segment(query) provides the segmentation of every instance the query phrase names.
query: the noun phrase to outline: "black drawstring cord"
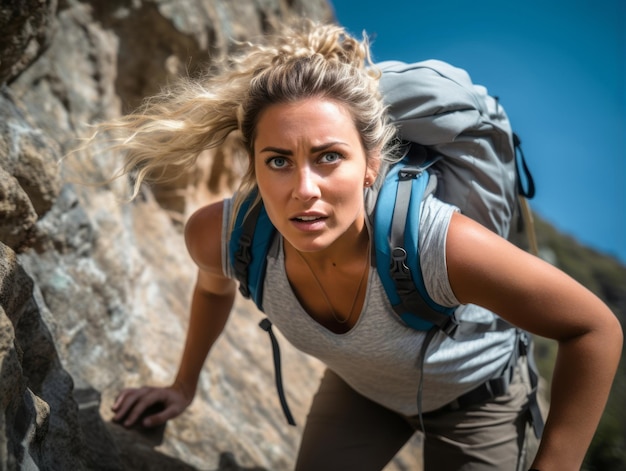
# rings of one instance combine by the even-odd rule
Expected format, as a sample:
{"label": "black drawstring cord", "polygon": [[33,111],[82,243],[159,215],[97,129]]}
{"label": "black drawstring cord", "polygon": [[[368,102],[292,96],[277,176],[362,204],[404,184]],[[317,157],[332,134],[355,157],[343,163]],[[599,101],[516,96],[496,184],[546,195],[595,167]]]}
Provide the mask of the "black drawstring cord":
{"label": "black drawstring cord", "polygon": [[423,420],[422,403],[423,397],[423,386],[424,368],[425,358],[427,351],[429,345],[437,331],[437,327],[433,326],[428,332],[423,342],[421,349],[419,361],[419,365],[420,377],[418,387],[417,402],[419,423],[423,434],[425,434],[425,428]]}
{"label": "black drawstring cord", "polygon": [[258,325],[269,334],[272,345],[274,363],[276,387],[278,392],[278,394],[283,411],[288,423],[293,426],[296,425],[287,403],[283,387],[282,380],[280,353],[278,342],[272,330],[272,324],[269,319],[265,318]]}

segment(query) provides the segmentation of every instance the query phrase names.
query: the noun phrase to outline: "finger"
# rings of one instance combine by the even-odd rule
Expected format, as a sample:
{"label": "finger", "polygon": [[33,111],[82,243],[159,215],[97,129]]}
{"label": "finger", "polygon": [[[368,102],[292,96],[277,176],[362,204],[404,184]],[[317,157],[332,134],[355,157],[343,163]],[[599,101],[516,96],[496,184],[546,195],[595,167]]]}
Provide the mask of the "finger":
{"label": "finger", "polygon": [[132,389],[124,391],[120,401],[116,408],[113,420],[119,422],[123,420],[137,405],[143,395],[145,395],[149,388],[143,388],[139,389]]}
{"label": "finger", "polygon": [[165,396],[163,390],[159,388],[150,388],[146,391],[137,400],[129,411],[127,416],[123,422],[125,427],[132,427],[141,417],[147,413],[149,416],[151,407],[158,407],[158,404],[165,402]]}
{"label": "finger", "polygon": [[135,388],[126,388],[118,393],[114,403],[111,407],[112,410],[115,411],[119,408],[124,401],[128,394],[129,394],[136,390]]}
{"label": "finger", "polygon": [[187,406],[186,397],[179,391],[170,387],[163,390],[163,402],[154,405],[147,409],[142,417],[141,416],[142,424],[146,427],[155,427],[164,424],[169,420],[181,414]]}
{"label": "finger", "polygon": [[145,427],[150,428],[159,426],[165,423],[170,419],[177,415],[176,408],[171,405],[164,407],[163,403],[159,403],[159,407],[152,407],[145,412],[141,419],[141,424]]}

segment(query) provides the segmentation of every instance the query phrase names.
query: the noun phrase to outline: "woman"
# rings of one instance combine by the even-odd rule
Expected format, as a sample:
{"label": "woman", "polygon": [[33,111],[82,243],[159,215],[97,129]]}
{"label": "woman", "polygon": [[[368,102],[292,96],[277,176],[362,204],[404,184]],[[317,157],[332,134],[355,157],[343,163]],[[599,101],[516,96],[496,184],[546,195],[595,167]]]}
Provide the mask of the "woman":
{"label": "woman", "polygon": [[[222,331],[237,293],[227,250],[232,221],[246,195],[256,188],[279,235],[267,263],[264,309],[270,319],[296,347],[321,359],[329,366],[312,404],[295,469],[382,469],[420,426],[419,413],[425,429],[425,469],[523,469],[528,389],[517,367],[505,392],[485,401],[452,408],[455,400],[489,380],[505,367],[515,347],[515,329],[505,328],[459,343],[440,335],[433,338],[423,358],[420,353],[426,334],[401,325],[395,318],[375,270],[370,267],[371,234],[363,190],[375,183],[382,160],[393,156],[394,129],[387,121],[373,68],[364,66],[369,62],[368,45],[345,34],[341,27],[307,24],[250,47],[221,74],[203,82],[191,82],[105,129],[121,131],[120,147],[127,151],[127,172],[137,171],[136,192],[143,178],[162,165],[192,165],[200,151],[221,145],[230,134],[238,137],[247,152],[250,167],[235,198],[204,207],[192,216],[184,229],[188,250],[198,267],[185,350],[173,385],[122,390],[114,406],[115,419],[130,427],[140,419],[144,426],[156,426],[180,414],[192,401],[206,356]],[[597,297],[558,270],[519,249],[430,195],[424,202],[420,225],[420,256],[430,297],[447,306],[464,305],[461,317],[470,320],[496,314],[515,326],[558,341],[559,352],[554,372],[550,413],[532,469],[550,470],[579,469],[603,411],[620,356],[623,336],[617,319]],[[416,399],[421,379],[424,385],[420,411]],[[155,404],[163,404],[161,411],[145,416]]]}

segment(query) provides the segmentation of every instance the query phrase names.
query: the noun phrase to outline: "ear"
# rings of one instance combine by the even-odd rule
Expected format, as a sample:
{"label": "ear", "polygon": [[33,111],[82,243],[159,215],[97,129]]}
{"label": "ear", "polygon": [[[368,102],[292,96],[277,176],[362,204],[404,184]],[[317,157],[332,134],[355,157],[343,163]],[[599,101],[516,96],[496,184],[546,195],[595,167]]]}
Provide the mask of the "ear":
{"label": "ear", "polygon": [[379,171],[381,162],[381,158],[380,153],[375,153],[367,159],[367,166],[365,174],[364,183],[365,186],[371,186],[377,178]]}

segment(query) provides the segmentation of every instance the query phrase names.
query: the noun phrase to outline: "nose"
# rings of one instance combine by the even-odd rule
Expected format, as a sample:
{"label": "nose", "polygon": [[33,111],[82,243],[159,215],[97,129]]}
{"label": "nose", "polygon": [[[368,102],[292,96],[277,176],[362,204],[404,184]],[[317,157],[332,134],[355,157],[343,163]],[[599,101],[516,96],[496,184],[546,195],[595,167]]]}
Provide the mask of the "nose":
{"label": "nose", "polygon": [[310,167],[304,167],[295,172],[295,175],[292,195],[296,199],[304,201],[320,197],[320,187],[319,183],[320,176],[313,172]]}

